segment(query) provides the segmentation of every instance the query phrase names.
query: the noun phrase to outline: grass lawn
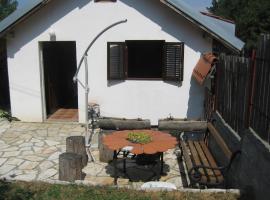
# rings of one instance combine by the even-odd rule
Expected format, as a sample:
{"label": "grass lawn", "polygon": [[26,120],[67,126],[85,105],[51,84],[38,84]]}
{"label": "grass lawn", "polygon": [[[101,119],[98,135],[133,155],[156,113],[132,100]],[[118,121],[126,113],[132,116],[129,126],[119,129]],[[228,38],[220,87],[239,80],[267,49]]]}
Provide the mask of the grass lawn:
{"label": "grass lawn", "polygon": [[51,184],[32,182],[33,183],[20,182],[8,183],[0,180],[0,200],[27,200],[31,199],[42,200],[91,200],[122,200],[126,199],[137,200],[148,200],[152,199],[173,200],[177,199],[178,200],[194,200],[236,200],[240,198],[235,194],[225,193],[194,193],[172,192],[147,192],[131,190],[123,189],[118,189],[106,187],[92,187],[73,185],[63,185]]}

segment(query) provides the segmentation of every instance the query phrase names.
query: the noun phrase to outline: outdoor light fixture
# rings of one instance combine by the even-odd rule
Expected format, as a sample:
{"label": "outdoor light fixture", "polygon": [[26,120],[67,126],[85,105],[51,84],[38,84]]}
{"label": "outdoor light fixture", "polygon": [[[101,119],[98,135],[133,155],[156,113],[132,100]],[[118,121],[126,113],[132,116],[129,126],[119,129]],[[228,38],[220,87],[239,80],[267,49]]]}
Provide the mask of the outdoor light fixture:
{"label": "outdoor light fixture", "polygon": [[56,37],[55,30],[54,29],[50,29],[49,31],[50,41],[56,41]]}
{"label": "outdoor light fixture", "polygon": [[[89,88],[88,77],[88,59],[87,61],[88,52],[97,39],[103,34],[110,29],[120,24],[125,23],[127,22],[127,18],[123,20],[119,21],[110,25],[101,31],[91,42],[88,46],[80,60],[77,70],[73,78],[74,83],[78,83],[84,88],[85,92],[85,145],[87,154],[90,160],[94,162],[95,160],[90,150],[92,138],[94,133],[94,126],[93,126],[90,124],[89,124],[88,101]],[[84,71],[85,77],[85,83],[83,84],[78,78],[78,74],[83,63],[85,64],[85,73]],[[91,126],[91,130],[89,129]]]}

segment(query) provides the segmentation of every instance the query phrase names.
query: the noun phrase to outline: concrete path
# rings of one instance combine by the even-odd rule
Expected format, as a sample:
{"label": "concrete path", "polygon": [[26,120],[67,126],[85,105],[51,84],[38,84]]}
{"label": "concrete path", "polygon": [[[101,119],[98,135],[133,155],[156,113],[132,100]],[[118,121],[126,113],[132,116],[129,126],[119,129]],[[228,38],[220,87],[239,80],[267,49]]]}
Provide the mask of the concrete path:
{"label": "concrete path", "polygon": [[[0,123],[0,178],[4,178],[14,180],[35,181],[39,180],[52,182],[58,180],[58,158],[61,153],[65,152],[65,148],[66,138],[70,136],[84,135],[84,128],[79,124],[57,123],[29,123],[15,122],[11,123],[1,120]],[[112,166],[106,163],[99,162],[99,153],[97,149],[93,149],[93,154],[96,159],[95,163],[90,163],[82,170],[86,175],[84,181],[76,181],[80,183],[94,185],[113,185],[113,170]],[[130,182],[129,179],[120,174],[120,178],[118,180],[118,185],[123,186],[129,186],[137,188],[148,178],[153,175],[153,170],[157,172],[160,169],[158,165],[152,170],[146,169],[145,166],[136,166],[133,162],[128,162],[127,165],[128,169],[128,173],[135,181]],[[161,181],[164,181],[173,183],[179,188],[183,187],[176,157],[172,149],[164,154],[166,176],[161,177]],[[123,163],[119,163],[119,167],[120,169]]]}

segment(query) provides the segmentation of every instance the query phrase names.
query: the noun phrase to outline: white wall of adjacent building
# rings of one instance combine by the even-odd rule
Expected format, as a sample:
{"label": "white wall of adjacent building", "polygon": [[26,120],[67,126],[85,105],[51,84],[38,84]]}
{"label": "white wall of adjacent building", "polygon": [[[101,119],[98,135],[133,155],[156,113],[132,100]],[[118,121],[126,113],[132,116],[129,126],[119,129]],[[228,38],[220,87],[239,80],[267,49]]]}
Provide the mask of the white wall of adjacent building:
{"label": "white wall of adjacent building", "polygon": [[[97,2],[86,0],[58,0],[50,3],[41,10],[19,25],[14,30],[14,37],[8,39],[8,64],[11,101],[11,109],[13,116],[25,121],[39,122],[43,121],[46,113],[43,95],[42,66],[40,62],[40,53],[39,42],[51,40],[49,35],[50,29],[55,32],[57,41],[76,41],[77,61],[78,62],[89,43],[99,32],[112,23],[127,18],[127,23],[114,27],[99,38],[90,50],[88,58],[89,70],[89,82],[90,88],[89,101],[99,103],[101,111],[101,115],[106,116],[132,118],[142,118],[151,119],[151,124],[156,125],[159,118],[164,118],[170,115],[180,118],[202,118],[204,93],[203,87],[199,86],[191,77],[193,69],[201,54],[212,49],[211,41],[204,38],[201,30],[190,23],[178,14],[158,1],[154,0],[141,0],[137,1],[131,0],[119,0],[115,3],[107,2]],[[185,42],[184,63],[184,80],[181,84],[165,82],[161,80],[128,80],[121,82],[107,82],[107,42],[120,42],[126,40],[164,40],[168,42]],[[84,101],[84,90],[78,85],[79,119],[80,123],[84,121],[85,106]],[[84,69],[79,74],[80,80],[84,81]]]}

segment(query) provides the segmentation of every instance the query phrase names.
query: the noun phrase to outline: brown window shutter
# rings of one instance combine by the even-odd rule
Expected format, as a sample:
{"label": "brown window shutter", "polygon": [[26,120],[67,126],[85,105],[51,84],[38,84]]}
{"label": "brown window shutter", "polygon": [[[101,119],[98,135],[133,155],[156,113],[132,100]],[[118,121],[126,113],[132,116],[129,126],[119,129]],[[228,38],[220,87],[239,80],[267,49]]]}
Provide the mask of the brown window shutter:
{"label": "brown window shutter", "polygon": [[164,59],[163,78],[164,80],[173,81],[179,81],[179,82],[183,81],[184,63],[184,43],[170,42],[166,42],[164,46]]}
{"label": "brown window shutter", "polygon": [[108,42],[107,47],[108,56],[107,57],[108,61],[107,59],[107,79],[110,80],[121,80],[125,79],[126,75],[126,57],[127,51],[126,44],[123,42]]}

